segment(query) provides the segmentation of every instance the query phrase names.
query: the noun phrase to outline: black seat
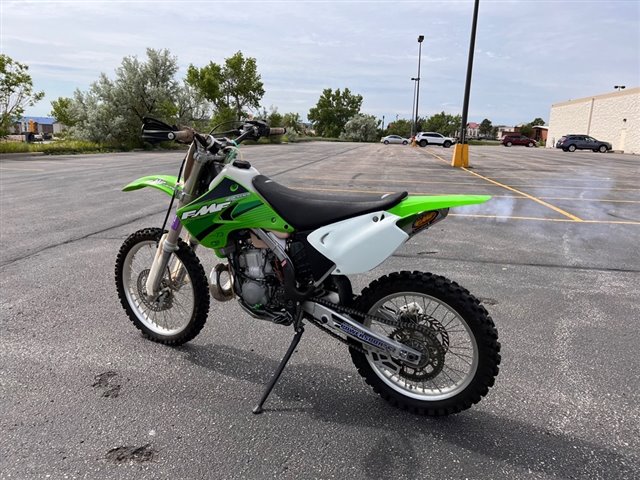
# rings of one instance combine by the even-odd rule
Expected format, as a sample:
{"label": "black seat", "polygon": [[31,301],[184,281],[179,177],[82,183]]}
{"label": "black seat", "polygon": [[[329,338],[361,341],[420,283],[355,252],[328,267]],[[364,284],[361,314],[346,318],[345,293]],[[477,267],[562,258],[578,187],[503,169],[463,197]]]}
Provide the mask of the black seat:
{"label": "black seat", "polygon": [[407,192],[394,193],[383,196],[375,195],[327,195],[310,193],[294,190],[277,183],[262,174],[253,178],[253,184],[257,191],[263,196],[282,218],[295,228],[299,230],[306,230],[315,229],[328,224],[367,213],[390,209],[408,196]]}

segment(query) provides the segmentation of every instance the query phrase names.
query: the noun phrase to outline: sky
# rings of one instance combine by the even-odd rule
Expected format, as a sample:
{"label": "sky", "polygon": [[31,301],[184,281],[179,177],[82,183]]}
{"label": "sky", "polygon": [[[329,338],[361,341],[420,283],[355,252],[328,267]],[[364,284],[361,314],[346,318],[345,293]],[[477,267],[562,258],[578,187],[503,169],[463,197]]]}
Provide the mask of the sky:
{"label": "sky", "polygon": [[[47,94],[42,101],[26,110],[26,115],[47,116],[51,110],[51,101],[61,96],[70,97],[76,88],[86,91],[102,72],[113,78],[115,70],[126,56],[146,57],[146,48],[167,49],[178,59],[180,80],[190,64],[202,67],[212,61],[220,63],[238,51],[255,58],[266,92],[261,102],[265,108],[276,107],[280,113],[298,112],[304,119],[325,88],[346,88],[363,96],[362,112],[389,120],[411,117],[418,64],[418,35],[424,35],[421,58],[419,114],[427,116],[442,111],[458,115],[462,109],[474,1],[270,1],[266,0],[206,1],[135,1],[12,1],[0,0],[0,51],[15,60],[28,65],[35,87]],[[480,1],[468,121],[491,120],[494,125],[517,125],[540,117],[548,122],[552,103],[610,92],[615,85],[640,86],[640,0],[580,1]]]}

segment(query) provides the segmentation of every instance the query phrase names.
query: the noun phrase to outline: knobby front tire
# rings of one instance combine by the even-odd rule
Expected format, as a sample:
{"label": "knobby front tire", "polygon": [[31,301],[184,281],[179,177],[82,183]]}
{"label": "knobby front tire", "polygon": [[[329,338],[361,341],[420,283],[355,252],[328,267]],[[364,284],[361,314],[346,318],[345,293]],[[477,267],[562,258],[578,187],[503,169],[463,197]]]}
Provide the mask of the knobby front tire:
{"label": "knobby front tire", "polygon": [[[146,296],[146,280],[159,241],[164,232],[158,228],[147,228],[138,231],[128,237],[122,245],[117,256],[115,270],[115,278],[118,295],[122,305],[133,324],[150,340],[172,346],[183,344],[195,338],[205,325],[209,308],[209,293],[207,279],[203,268],[193,250],[182,240],[178,240],[178,250],[173,253],[161,283],[163,298],[159,301]],[[174,275],[181,271],[185,272],[178,278]]]}

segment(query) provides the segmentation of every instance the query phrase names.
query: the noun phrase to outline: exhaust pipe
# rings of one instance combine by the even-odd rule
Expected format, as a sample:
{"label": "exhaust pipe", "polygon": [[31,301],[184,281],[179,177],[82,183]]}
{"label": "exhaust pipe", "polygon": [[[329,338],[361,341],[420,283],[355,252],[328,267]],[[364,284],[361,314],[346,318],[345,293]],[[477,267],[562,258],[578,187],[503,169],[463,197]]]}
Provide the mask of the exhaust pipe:
{"label": "exhaust pipe", "polygon": [[[234,297],[233,284],[233,278],[227,264],[219,263],[212,270],[209,277],[209,287],[211,295],[214,299],[223,302],[230,300]],[[226,280],[221,280],[222,273],[227,275]]]}

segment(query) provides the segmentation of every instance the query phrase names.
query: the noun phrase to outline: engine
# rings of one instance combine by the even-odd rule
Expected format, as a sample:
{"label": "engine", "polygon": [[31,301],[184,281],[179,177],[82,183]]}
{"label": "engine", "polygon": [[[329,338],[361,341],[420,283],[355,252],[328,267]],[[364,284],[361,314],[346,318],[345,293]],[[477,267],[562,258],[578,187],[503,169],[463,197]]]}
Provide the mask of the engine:
{"label": "engine", "polygon": [[240,283],[236,287],[237,292],[248,306],[254,308],[262,309],[266,307],[275,308],[279,306],[277,291],[282,289],[280,280],[274,268],[277,265],[275,256],[268,250],[264,248],[256,248],[250,244],[245,246],[237,256],[237,269],[236,276]]}

